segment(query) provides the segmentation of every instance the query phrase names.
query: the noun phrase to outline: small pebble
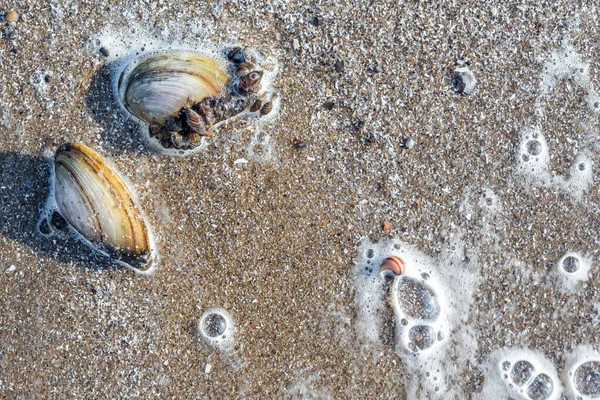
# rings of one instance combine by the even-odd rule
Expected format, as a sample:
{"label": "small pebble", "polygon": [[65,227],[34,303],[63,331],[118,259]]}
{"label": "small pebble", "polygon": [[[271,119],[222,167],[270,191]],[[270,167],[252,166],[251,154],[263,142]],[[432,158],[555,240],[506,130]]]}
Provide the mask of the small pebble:
{"label": "small pebble", "polygon": [[364,137],[363,140],[365,144],[371,144],[376,142],[376,140],[374,136],[372,135],[368,135]]}
{"label": "small pebble", "polygon": [[12,10],[14,11],[7,12],[4,17],[5,17],[5,20],[10,23],[13,23],[17,21],[19,17],[19,15],[16,11]]}
{"label": "small pebble", "polygon": [[383,224],[383,230],[386,231],[392,230],[390,229],[392,228],[390,224],[386,222],[386,223]]}
{"label": "small pebble", "polygon": [[13,272],[16,268],[14,265],[12,265],[4,272],[8,274],[9,273]]}
{"label": "small pebble", "polygon": [[333,102],[327,102],[323,104],[323,108],[328,111],[330,111],[334,108],[336,104]]}
{"label": "small pebble", "polygon": [[208,374],[210,373],[212,369],[212,365],[210,364],[206,364],[205,369],[205,373]]}
{"label": "small pebble", "polygon": [[355,130],[359,130],[363,128],[365,124],[363,121],[357,118],[352,121],[352,125]]}
{"label": "small pebble", "polygon": [[50,83],[52,81],[52,77],[50,75],[46,75],[44,76],[44,80],[46,83]]}
{"label": "small pebble", "polygon": [[335,63],[335,71],[339,73],[344,71],[344,61],[342,60],[337,60]]}
{"label": "small pebble", "polygon": [[408,137],[404,139],[402,145],[407,149],[411,149],[414,145],[415,143],[413,139],[409,137]]}
{"label": "small pebble", "polygon": [[293,146],[295,149],[303,149],[307,147],[307,144],[305,142],[301,141],[298,141],[294,143]]}
{"label": "small pebble", "polygon": [[322,21],[318,16],[314,16],[310,21],[311,24],[316,27],[317,26],[321,25]]}
{"label": "small pebble", "polygon": [[109,51],[105,47],[101,47],[99,50],[100,54],[105,57],[108,57],[109,55]]}
{"label": "small pebble", "polygon": [[294,38],[293,41],[293,47],[294,51],[298,51],[300,48],[300,44],[298,39],[296,38]]}

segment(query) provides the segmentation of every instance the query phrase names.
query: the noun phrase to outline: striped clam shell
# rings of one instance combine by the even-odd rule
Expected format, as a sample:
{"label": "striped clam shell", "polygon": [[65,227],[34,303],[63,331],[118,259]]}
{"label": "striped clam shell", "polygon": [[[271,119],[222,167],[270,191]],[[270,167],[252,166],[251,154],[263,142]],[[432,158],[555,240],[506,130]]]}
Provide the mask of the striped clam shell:
{"label": "striped clam shell", "polygon": [[110,257],[119,263],[140,273],[151,273],[157,261],[157,253],[146,221],[130,190],[122,179],[97,152],[80,143],[68,143],[59,147],[54,158],[54,199],[57,210],[70,227],[70,231],[94,249]]}
{"label": "striped clam shell", "polygon": [[129,66],[121,75],[119,82],[119,93],[121,100],[130,113],[142,120],[152,124],[163,124],[168,117],[175,116],[183,108],[191,104],[199,102],[207,97],[214,96],[221,92],[229,80],[226,64],[216,59],[200,54],[188,52],[171,52],[151,55],[137,63]]}
{"label": "striped clam shell", "polygon": [[382,263],[380,267],[380,272],[387,270],[391,270],[394,274],[399,275],[404,274],[405,268],[405,263],[400,257],[396,256],[392,256],[385,259]]}

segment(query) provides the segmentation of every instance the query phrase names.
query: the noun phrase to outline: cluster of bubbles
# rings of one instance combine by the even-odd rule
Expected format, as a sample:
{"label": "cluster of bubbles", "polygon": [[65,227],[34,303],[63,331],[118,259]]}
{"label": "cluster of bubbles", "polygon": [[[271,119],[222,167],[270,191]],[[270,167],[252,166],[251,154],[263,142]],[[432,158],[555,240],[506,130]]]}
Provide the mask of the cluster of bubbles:
{"label": "cluster of bubbles", "polygon": [[[395,352],[403,361],[407,369],[414,372],[405,378],[408,398],[445,398],[450,395],[460,397],[464,395],[454,381],[457,375],[455,370],[450,371],[445,367],[448,363],[466,365],[468,360],[474,357],[477,346],[473,333],[465,323],[474,291],[477,286],[479,275],[475,273],[477,263],[469,264],[464,261],[464,246],[458,238],[453,238],[448,248],[443,251],[439,259],[433,259],[415,248],[401,241],[393,239],[375,243],[365,238],[359,249],[353,272],[357,321],[356,332],[365,347],[382,345],[382,330],[389,327],[384,324],[381,315],[388,311],[393,311],[394,323]],[[386,269],[380,270],[385,260],[397,258],[403,266],[395,271]],[[460,272],[451,270],[460,267]]]}
{"label": "cluster of bubbles", "polygon": [[574,388],[578,391],[581,396],[589,396],[592,398],[600,398],[600,361],[590,361],[584,363],[576,368],[573,378],[573,382]]}
{"label": "cluster of bubbles", "polygon": [[517,166],[518,171],[528,182],[538,186],[544,186],[548,185],[551,179],[549,168],[549,158],[547,142],[539,127],[530,127],[523,130],[521,139],[518,147]]}
{"label": "cluster of bubbles", "polygon": [[438,299],[436,291],[426,283],[430,278],[428,273],[422,273],[420,279],[404,276],[398,276],[394,279],[392,291],[392,301],[394,308],[396,320],[400,322],[400,326],[397,330],[401,344],[411,351],[416,352],[426,350],[432,347],[436,342],[444,340],[444,333],[433,325],[438,319],[442,311]]}
{"label": "cluster of bubbles", "polygon": [[579,346],[565,357],[565,367],[563,375],[563,381],[566,385],[564,394],[562,383],[556,372],[556,368],[553,363],[541,354],[527,349],[503,349],[497,350],[490,355],[490,362],[483,365],[485,380],[482,392],[476,395],[476,399],[504,398],[508,397],[521,400],[550,400],[564,398],[582,400],[600,399],[600,353],[588,346]]}
{"label": "cluster of bubbles", "polygon": [[[386,277],[391,277],[391,301],[396,324],[395,331],[397,352],[401,353],[405,351],[416,352],[424,351],[433,347],[436,342],[444,339],[443,327],[444,323],[442,300],[438,293],[442,292],[440,284],[432,274],[431,266],[432,262],[427,261],[400,243],[389,242],[385,244],[370,246],[363,250],[357,265],[360,265],[356,279],[364,280],[357,295],[361,295],[362,299],[356,298],[359,303],[360,311],[371,315],[364,317],[369,330],[374,333],[373,339],[378,338],[379,322],[373,312],[385,307],[384,300]],[[402,275],[396,275],[390,271],[379,271],[383,261],[392,256],[398,257],[408,266]]]}
{"label": "cluster of bubbles", "polygon": [[30,83],[34,88],[39,99],[44,99],[48,98],[49,85],[52,80],[52,73],[43,69],[34,71],[30,77]]}
{"label": "cluster of bubbles", "polygon": [[534,400],[544,400],[549,399],[553,392],[554,388],[553,379],[543,372],[536,375],[534,366],[528,361],[524,360],[520,360],[511,365],[509,361],[502,362],[502,368],[505,372],[504,377],[508,382],[509,388],[518,387],[521,394],[527,395],[527,398]]}
{"label": "cluster of bubbles", "polygon": [[[517,173],[523,177],[527,182],[538,186],[553,187],[562,190],[576,199],[581,199],[584,193],[588,191],[593,181],[592,161],[593,149],[584,147],[578,151],[575,159],[570,169],[568,178],[549,170],[549,152],[548,145],[540,127],[524,127],[518,147],[517,162]],[[592,114],[597,113],[600,96],[596,91],[589,74],[589,63],[583,62],[580,55],[575,52],[567,39],[560,49],[551,53],[546,59],[544,71],[541,76],[539,90],[541,94],[537,99],[542,99],[553,91],[561,78],[567,78],[581,88],[587,92],[586,101]],[[538,100],[536,104],[536,114],[542,118],[546,110],[542,100]],[[589,132],[589,139],[594,140],[595,132]]]}
{"label": "cluster of bubbles", "polygon": [[485,377],[483,391],[475,397],[479,399],[500,398],[508,397],[521,400],[546,400],[559,399],[562,392],[562,386],[553,363],[541,354],[527,349],[503,349],[493,352],[490,356],[490,362],[483,366]]}

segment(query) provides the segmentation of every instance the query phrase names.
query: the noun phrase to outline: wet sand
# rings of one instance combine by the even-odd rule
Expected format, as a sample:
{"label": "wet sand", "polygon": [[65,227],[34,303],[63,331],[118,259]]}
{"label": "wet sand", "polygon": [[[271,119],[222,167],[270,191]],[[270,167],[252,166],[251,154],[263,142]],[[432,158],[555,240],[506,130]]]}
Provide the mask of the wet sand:
{"label": "wet sand", "polygon": [[[465,322],[476,333],[474,360],[447,365],[462,399],[480,391],[486,380],[482,366],[495,349],[526,346],[544,354],[562,374],[567,354],[580,344],[599,348],[598,233],[600,226],[597,178],[579,199],[556,186],[532,186],[516,172],[517,146],[524,127],[539,126],[548,141],[551,171],[566,176],[577,153],[586,149],[594,161],[598,148],[598,118],[585,100],[591,87],[581,88],[569,76],[558,79],[555,89],[545,95],[539,88],[546,58],[567,41],[589,66],[589,78],[597,89],[600,66],[598,9],[571,2],[476,3],[465,7],[451,2],[321,2],[308,5],[263,2],[147,3],[109,1],[94,4],[26,1],[4,3],[0,12],[16,9],[20,17],[15,23],[3,23],[0,48],[0,394],[4,398],[118,397],[165,398],[405,398],[407,382],[415,372],[402,363],[393,343],[393,320],[384,317],[380,343],[364,345],[357,334],[353,265],[361,240],[400,239],[439,261],[454,237],[464,241],[465,257],[476,260],[480,275]],[[274,53],[281,66],[274,88],[283,96],[279,119],[262,126],[241,126],[218,137],[198,155],[176,158],[160,155],[145,145],[139,127],[113,103],[106,58],[89,41],[103,29],[122,30],[124,26],[157,34],[162,39],[204,40],[216,46],[238,42]],[[107,157],[131,183],[155,233],[163,261],[150,279],[113,266],[73,239],[46,240],[34,230],[47,195],[50,170],[47,157],[67,141],[81,141]],[[226,354],[202,343],[195,328],[204,309],[222,306],[236,321],[235,347]],[[593,262],[588,278],[572,293],[561,292],[551,274],[557,260],[569,250],[585,255]],[[462,96],[453,91],[450,82],[458,66],[468,66],[480,82],[474,95]],[[479,204],[486,187],[497,196],[501,211],[489,215]],[[407,136],[416,142],[410,151],[401,146]]]}

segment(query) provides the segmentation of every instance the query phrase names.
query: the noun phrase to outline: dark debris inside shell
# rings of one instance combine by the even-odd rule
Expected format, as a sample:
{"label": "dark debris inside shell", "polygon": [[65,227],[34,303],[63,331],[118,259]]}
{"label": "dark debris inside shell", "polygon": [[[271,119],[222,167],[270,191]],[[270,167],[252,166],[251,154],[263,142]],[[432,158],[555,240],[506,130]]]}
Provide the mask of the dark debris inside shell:
{"label": "dark debris inside shell", "polygon": [[227,51],[227,57],[233,64],[234,75],[239,79],[231,84],[230,91],[206,98],[201,101],[181,109],[178,115],[168,118],[162,126],[154,124],[149,125],[149,132],[150,136],[158,139],[163,147],[186,150],[193,149],[200,145],[202,136],[209,137],[215,137],[213,128],[221,123],[246,111],[264,116],[272,111],[273,107],[272,101],[266,101],[256,94],[264,73],[253,63],[254,59],[249,57],[245,48],[237,47]]}
{"label": "dark debris inside shell", "polygon": [[158,125],[153,124],[149,126],[150,136],[158,139],[163,147],[167,148],[186,149],[192,149],[196,147],[200,144],[202,136],[210,137],[214,137],[213,127],[218,124],[241,113],[253,105],[255,102],[260,101],[256,96],[245,97],[239,96],[233,96],[226,93],[204,99],[204,100],[189,107],[181,109],[178,115],[167,119],[162,127]]}

